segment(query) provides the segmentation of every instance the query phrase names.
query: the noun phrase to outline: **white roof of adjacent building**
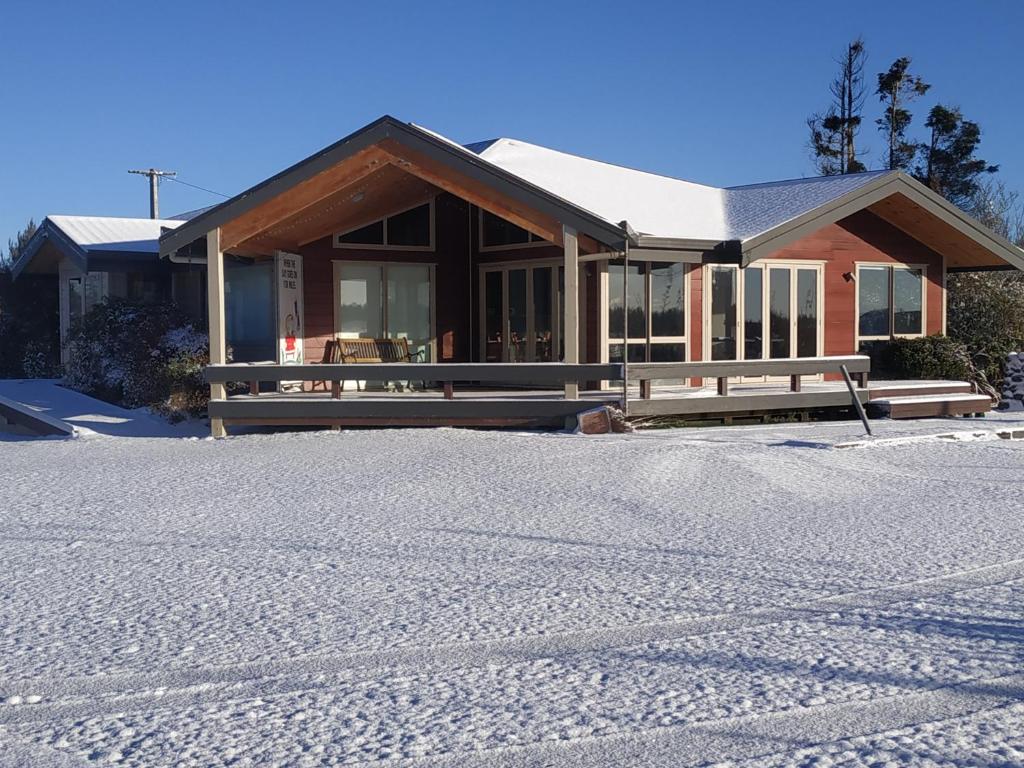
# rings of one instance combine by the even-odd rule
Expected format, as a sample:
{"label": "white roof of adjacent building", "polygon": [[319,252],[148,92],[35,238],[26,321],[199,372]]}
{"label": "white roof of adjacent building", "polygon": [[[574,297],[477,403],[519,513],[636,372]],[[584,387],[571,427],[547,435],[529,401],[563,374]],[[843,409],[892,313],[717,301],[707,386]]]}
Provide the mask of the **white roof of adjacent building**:
{"label": "white roof of adjacent building", "polygon": [[159,236],[164,228],[176,228],[185,222],[180,220],[87,216],[63,215],[49,215],[48,219],[76,244],[85,250],[124,251],[139,253],[159,253]]}

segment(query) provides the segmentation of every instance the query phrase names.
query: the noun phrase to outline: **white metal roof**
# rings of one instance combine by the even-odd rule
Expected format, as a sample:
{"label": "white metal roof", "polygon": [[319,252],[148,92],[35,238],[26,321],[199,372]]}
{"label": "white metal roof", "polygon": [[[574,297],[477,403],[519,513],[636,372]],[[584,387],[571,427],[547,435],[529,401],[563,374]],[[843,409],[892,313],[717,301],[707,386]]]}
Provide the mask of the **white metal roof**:
{"label": "white metal roof", "polygon": [[468,146],[481,158],[614,224],[626,221],[637,233],[669,238],[728,240],[725,193],[722,189],[588,159],[510,138],[501,139]]}
{"label": "white metal roof", "polygon": [[186,222],[178,220],[108,217],[63,215],[51,215],[46,217],[75,243],[86,251],[98,250],[107,251],[127,251],[139,253],[158,253],[159,248],[158,241],[162,228],[175,228]]}

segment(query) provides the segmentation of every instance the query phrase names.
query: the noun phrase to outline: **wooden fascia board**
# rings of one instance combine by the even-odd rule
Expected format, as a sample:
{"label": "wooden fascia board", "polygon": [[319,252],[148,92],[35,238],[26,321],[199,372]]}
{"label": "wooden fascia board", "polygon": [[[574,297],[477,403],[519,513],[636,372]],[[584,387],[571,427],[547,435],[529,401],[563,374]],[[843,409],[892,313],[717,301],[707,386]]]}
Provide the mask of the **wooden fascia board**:
{"label": "wooden fascia board", "polygon": [[[273,214],[269,211],[260,216],[260,207],[253,208],[221,225],[222,241],[221,246],[223,250],[229,250],[284,221],[295,218],[341,189],[356,184],[371,175],[390,162],[389,156],[383,152],[367,150],[361,161],[357,160],[364,150],[355,153],[348,159],[362,162],[352,172],[339,179],[339,184],[308,196],[297,207]],[[288,188],[276,197],[280,197],[292,190],[297,190],[303,184],[313,184],[320,174],[316,174]],[[325,173],[337,166],[332,166],[320,173]],[[269,206],[274,197],[264,203]],[[251,215],[251,220],[246,220],[246,214]]]}

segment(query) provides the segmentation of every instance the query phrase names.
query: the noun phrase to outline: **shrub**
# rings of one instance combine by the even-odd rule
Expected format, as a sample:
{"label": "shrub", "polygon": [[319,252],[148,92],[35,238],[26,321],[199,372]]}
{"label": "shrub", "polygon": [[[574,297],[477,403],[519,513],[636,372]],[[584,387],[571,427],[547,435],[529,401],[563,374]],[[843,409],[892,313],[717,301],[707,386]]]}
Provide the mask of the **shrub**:
{"label": "shrub", "polygon": [[1024,275],[1019,272],[951,273],[947,282],[948,335],[965,344],[973,363],[995,385],[1004,378],[1007,354],[1024,347]]}
{"label": "shrub", "polygon": [[70,329],[67,342],[69,362],[65,369],[65,383],[71,387],[129,408],[152,407],[174,418],[201,413],[205,408],[208,390],[202,380],[202,370],[208,360],[207,336],[173,304],[140,305],[119,299],[109,299],[94,307]]}
{"label": "shrub", "polygon": [[896,339],[891,342],[882,353],[885,367],[897,378],[920,379],[940,379],[969,380],[972,374],[970,357],[966,345],[959,341],[938,334],[921,338]]}
{"label": "shrub", "polygon": [[59,374],[59,358],[57,281],[47,276],[23,275],[14,283],[10,268],[0,268],[0,378],[21,378],[52,377]]}

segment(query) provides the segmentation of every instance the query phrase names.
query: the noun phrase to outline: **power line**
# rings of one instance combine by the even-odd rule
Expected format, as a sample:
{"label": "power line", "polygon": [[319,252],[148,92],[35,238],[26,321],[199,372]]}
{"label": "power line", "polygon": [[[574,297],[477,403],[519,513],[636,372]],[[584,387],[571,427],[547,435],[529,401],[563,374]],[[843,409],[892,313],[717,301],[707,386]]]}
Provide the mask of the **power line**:
{"label": "power line", "polygon": [[230,195],[225,194],[181,180],[175,176],[167,176],[166,178],[189,187],[228,199]]}

